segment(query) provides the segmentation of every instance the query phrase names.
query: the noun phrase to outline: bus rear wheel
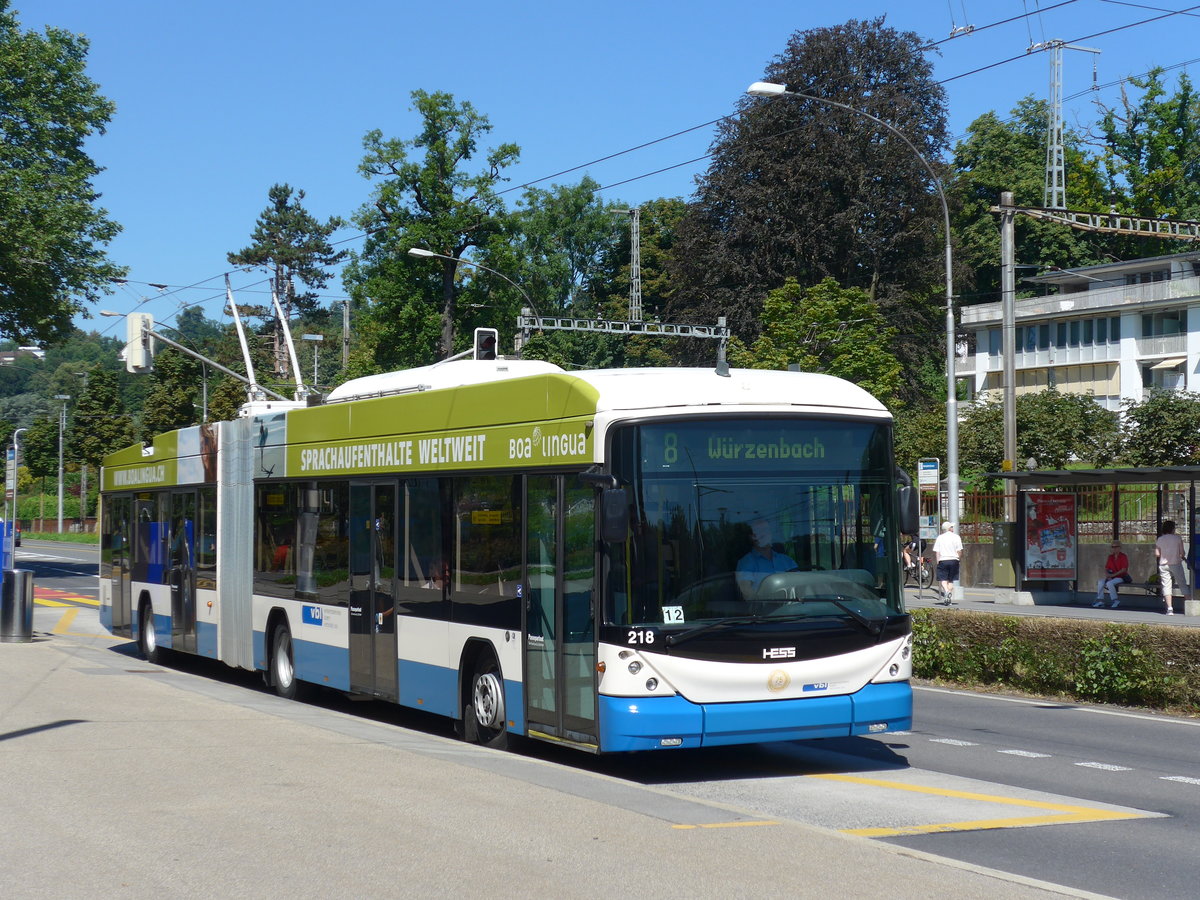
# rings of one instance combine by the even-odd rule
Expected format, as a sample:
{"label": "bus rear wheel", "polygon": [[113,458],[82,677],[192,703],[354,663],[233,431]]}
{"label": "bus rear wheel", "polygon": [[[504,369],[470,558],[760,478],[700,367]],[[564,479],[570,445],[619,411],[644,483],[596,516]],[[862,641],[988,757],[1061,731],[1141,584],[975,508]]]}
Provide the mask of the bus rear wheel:
{"label": "bus rear wheel", "polygon": [[505,707],[503,683],[499,667],[492,655],[487,653],[477,659],[472,674],[469,699],[463,713],[464,737],[470,742],[498,749],[506,749],[508,744],[508,733],[506,729]]}

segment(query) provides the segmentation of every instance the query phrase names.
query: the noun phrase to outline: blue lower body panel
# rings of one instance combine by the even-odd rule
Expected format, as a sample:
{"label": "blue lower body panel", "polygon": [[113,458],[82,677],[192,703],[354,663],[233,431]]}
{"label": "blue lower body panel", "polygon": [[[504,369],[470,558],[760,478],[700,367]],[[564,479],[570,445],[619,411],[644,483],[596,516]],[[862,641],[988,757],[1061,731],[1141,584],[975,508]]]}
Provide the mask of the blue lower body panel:
{"label": "blue lower body panel", "polygon": [[197,650],[198,654],[205,657],[216,659],[218,652],[218,633],[217,626],[212,623],[197,623],[196,628]]}
{"label": "blue lower body panel", "polygon": [[603,696],[599,697],[600,745],[604,753],[678,747],[694,747],[840,737],[884,731],[907,730],[912,722],[912,690],[907,682],[868,685],[854,695],[737,703],[697,704],[678,696],[658,698],[623,698]]}

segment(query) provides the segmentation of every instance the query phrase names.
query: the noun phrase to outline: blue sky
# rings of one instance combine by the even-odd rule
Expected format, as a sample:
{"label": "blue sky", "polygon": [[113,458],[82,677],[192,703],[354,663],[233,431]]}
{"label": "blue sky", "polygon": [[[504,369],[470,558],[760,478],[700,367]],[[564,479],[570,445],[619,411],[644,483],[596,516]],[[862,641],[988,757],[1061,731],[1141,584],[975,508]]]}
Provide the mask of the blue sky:
{"label": "blue sky", "polygon": [[[522,148],[521,164],[509,170],[512,185],[521,185],[680,132],[685,134],[554,179],[574,184],[585,172],[607,188],[604,198],[631,206],[660,196],[690,196],[712,137],[710,122],[726,114],[795,31],[886,14],[889,24],[940,42],[935,77],[946,80],[952,133],[959,136],[973,118],[991,109],[1006,113],[1023,95],[1047,96],[1049,64],[1045,53],[1026,54],[1031,41],[1060,39],[1103,50],[1096,61],[1098,84],[1200,58],[1200,6],[1183,0],[1072,0],[909,0],[900,4],[875,0],[763,0],[745,5],[707,0],[648,0],[415,3],[408,0],[207,0],[198,4],[153,0],[12,0],[23,28],[59,27],[90,38],[89,74],[118,108],[107,132],[89,145],[94,159],[107,170],[97,180],[103,204],[125,230],[109,247],[114,262],[130,267],[130,283],[96,305],[125,313],[139,307],[168,322],[184,303],[202,303],[207,316],[220,318],[226,253],[245,245],[272,183],[285,182],[305,191],[307,208],[319,217],[351,215],[369,197],[370,183],[358,175],[362,136],[373,127],[394,138],[411,138],[419,121],[410,108],[411,90],[446,91],[488,116],[494,128],[485,146],[512,141]],[[1093,92],[1093,54],[1067,51],[1064,67],[1065,120],[1091,122],[1094,97],[1113,103],[1119,87]],[[119,320],[91,319],[79,325],[119,334]],[[352,227],[337,235],[349,249],[361,246]],[[248,287],[262,276],[239,273],[233,286]],[[966,24],[976,31],[947,41],[953,28]],[[1137,25],[1171,9],[1191,12]],[[326,296],[344,295],[336,279]]]}

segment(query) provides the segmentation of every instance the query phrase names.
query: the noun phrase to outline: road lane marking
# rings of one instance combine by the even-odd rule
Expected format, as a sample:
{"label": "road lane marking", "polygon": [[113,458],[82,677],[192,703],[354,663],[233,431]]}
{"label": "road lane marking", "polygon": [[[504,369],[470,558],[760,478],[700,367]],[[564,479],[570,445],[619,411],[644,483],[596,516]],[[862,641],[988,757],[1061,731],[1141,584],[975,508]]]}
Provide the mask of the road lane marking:
{"label": "road lane marking", "polygon": [[816,774],[803,777],[808,778],[899,790],[957,799],[1043,810],[1047,814],[948,822],[909,826],[838,829],[844,833],[868,837],[889,837],[960,831],[965,831],[1136,819],[1147,817],[1147,813],[1106,809],[992,795],[853,776],[833,774]]}
{"label": "road lane marking", "polygon": [[759,820],[755,821],[742,821],[715,823],[689,824],[677,824],[670,826],[674,829],[681,830],[685,830],[707,828],[728,828],[762,826],[773,826],[781,824],[777,821]]}
{"label": "road lane marking", "polygon": [[1083,767],[1107,771],[1132,771],[1132,768],[1112,764],[1108,764],[1099,762],[1088,761],[1086,762],[1078,762],[1074,764],[1079,767]]}
{"label": "road lane marking", "polygon": [[1049,754],[1013,749],[1005,749],[996,751],[999,753],[1027,758],[1050,758]]}
{"label": "road lane marking", "polygon": [[929,742],[944,744],[954,746],[964,746],[962,747],[978,746],[977,743],[955,739],[945,738],[932,738]]}
{"label": "road lane marking", "polygon": [[1200,778],[1196,778],[1184,776],[1160,776],[1160,780],[1165,780],[1195,785],[1200,785]]}
{"label": "road lane marking", "polygon": [[1083,712],[1165,724],[1183,725],[1200,728],[1200,721],[1164,715],[1146,715],[1065,703],[1057,703],[1043,699],[1035,700],[977,693],[966,690],[955,690],[918,685],[914,685],[912,690],[951,695],[969,695],[972,699],[1012,703],[1031,706],[1045,707],[1051,702],[1057,710]]}

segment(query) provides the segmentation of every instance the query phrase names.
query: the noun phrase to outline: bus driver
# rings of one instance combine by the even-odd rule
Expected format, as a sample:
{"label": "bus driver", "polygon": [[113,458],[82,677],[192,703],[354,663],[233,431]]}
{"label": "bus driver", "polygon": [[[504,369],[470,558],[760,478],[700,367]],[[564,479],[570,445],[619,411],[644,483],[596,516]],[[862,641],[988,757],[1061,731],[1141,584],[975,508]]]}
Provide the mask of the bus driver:
{"label": "bus driver", "polygon": [[772,529],[768,519],[758,518],[750,523],[752,531],[753,548],[739,560],[736,570],[736,579],[745,599],[753,599],[759,585],[766,576],[774,573],[795,570],[798,566],[792,558],[774,549]]}

